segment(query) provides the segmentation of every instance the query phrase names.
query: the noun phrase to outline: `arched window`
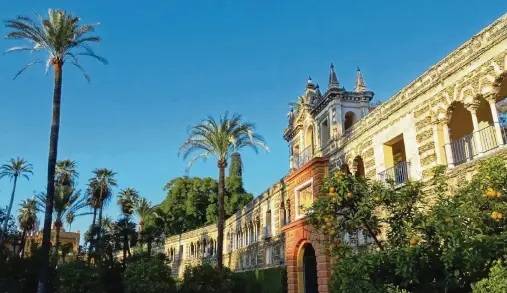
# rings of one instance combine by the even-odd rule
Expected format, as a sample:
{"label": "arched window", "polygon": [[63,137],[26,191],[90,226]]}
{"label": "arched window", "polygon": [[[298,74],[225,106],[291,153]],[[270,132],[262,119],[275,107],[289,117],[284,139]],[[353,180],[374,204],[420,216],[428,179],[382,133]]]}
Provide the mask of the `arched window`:
{"label": "arched window", "polygon": [[353,163],[354,173],[357,176],[365,177],[365,170],[364,163],[362,157],[358,156],[354,159]]}
{"label": "arched window", "polygon": [[344,129],[345,131],[351,127],[357,120],[356,116],[354,112],[348,111],[347,113],[346,111],[344,122]]}

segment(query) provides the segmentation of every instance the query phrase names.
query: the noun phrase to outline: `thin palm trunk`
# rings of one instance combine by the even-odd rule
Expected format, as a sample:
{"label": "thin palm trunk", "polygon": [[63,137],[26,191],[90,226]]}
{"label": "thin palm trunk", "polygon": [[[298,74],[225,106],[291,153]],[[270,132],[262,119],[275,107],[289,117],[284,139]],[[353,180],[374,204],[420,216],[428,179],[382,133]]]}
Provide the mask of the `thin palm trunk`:
{"label": "thin palm trunk", "polygon": [[147,244],[148,255],[151,255],[152,247],[152,242],[150,241],[148,241]]}
{"label": "thin palm trunk", "polygon": [[26,239],[27,229],[23,229],[21,244],[20,255],[21,258],[24,258],[24,254],[25,246]]}
{"label": "thin palm trunk", "polygon": [[218,266],[221,270],[223,266],[223,250],[224,228],[224,208],[225,186],[225,164],[219,164],[219,182],[218,189],[219,193],[218,210],[218,222],[217,226],[218,230],[217,245],[217,260]]}
{"label": "thin palm trunk", "polygon": [[38,288],[37,293],[46,293],[49,276],[49,256],[50,246],[51,228],[55,186],[55,170],[57,158],[58,141],[60,121],[60,109],[62,84],[63,64],[61,60],[57,60],[53,62],[54,72],[54,85],[53,108],[53,113],[50,137],[50,142],[48,162],[47,193],[42,245],[40,263],[40,270]]}
{"label": "thin palm trunk", "polygon": [[126,231],[124,232],[123,243],[123,262],[126,263],[127,256],[128,244],[128,235]]}
{"label": "thin palm trunk", "polygon": [[100,206],[99,215],[99,220],[98,218],[99,226],[97,237],[97,242],[99,245],[99,249],[100,249],[101,227],[102,229],[102,221],[103,203],[104,205],[103,198],[103,189],[104,188],[100,187],[100,193],[99,202]]}
{"label": "thin palm trunk", "polygon": [[88,262],[90,262],[91,258],[91,253],[92,251],[94,234],[97,212],[97,208],[94,207],[93,216],[91,233],[92,233],[88,249]]}
{"label": "thin palm trunk", "polygon": [[59,251],[60,237],[60,232],[61,226],[58,224],[56,224],[55,227],[55,250],[58,256]]}
{"label": "thin palm trunk", "polygon": [[72,225],[73,224],[69,223],[69,232],[71,232],[71,229]]}
{"label": "thin palm trunk", "polygon": [[18,176],[14,176],[14,180],[13,187],[10,200],[9,206],[7,212],[6,217],[4,220],[2,233],[0,241],[2,244],[5,238],[5,235],[7,235],[7,231],[8,223],[13,204],[14,199]]}

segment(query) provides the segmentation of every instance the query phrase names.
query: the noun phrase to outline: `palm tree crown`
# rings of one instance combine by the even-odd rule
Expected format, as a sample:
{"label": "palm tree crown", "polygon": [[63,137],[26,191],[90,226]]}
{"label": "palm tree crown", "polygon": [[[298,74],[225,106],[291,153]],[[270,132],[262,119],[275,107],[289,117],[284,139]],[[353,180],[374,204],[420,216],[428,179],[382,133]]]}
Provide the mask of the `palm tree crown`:
{"label": "palm tree crown", "polygon": [[42,210],[39,208],[35,199],[21,200],[20,207],[18,215],[18,219],[20,226],[22,230],[30,231],[33,230],[37,221],[37,212]]}
{"label": "palm tree crown", "polygon": [[[78,56],[85,56],[91,57],[106,65],[108,60],[99,56],[90,48],[89,43],[97,43],[101,41],[101,38],[97,36],[88,36],[91,31],[93,33],[95,24],[80,24],[80,18],[68,13],[63,10],[48,10],[49,18],[43,19],[40,15],[36,13],[38,23],[26,16],[19,16],[15,19],[5,21],[6,27],[13,30],[6,35],[6,39],[23,39],[29,41],[34,44],[33,47],[15,47],[11,48],[6,52],[30,51],[28,52],[44,51],[48,54],[48,58],[46,62],[46,73],[50,66],[57,64],[62,65],[67,62],[77,67],[83,74],[85,78],[89,81],[89,76],[79,63]],[[34,60],[17,72],[15,78],[32,66],[43,62],[40,60]]]}
{"label": "palm tree crown", "polygon": [[74,185],[79,176],[78,172],[77,171],[77,166],[76,161],[70,160],[61,160],[63,161],[58,161],[56,167],[56,174],[55,174],[57,184],[63,185],[70,186]]}
{"label": "palm tree crown", "polygon": [[119,206],[124,216],[127,217],[131,216],[134,211],[136,205],[139,200],[139,195],[138,191],[132,188],[128,188],[121,190],[118,194],[117,199],[117,203]]}
{"label": "palm tree crown", "polygon": [[8,163],[4,164],[0,167],[0,178],[7,177],[11,179],[11,180],[17,177],[21,176],[29,180],[28,174],[33,175],[33,166],[23,159],[18,157],[17,159],[11,158]]}
{"label": "palm tree crown", "polygon": [[148,202],[145,198],[141,198],[137,203],[135,208],[135,212],[138,217],[139,215],[139,221],[140,231],[142,231],[144,227],[145,221],[147,218],[154,214],[154,208],[156,208],[152,206],[151,202]]}
{"label": "palm tree crown", "polygon": [[205,159],[211,156],[216,157],[219,167],[223,164],[225,169],[227,162],[233,153],[245,147],[251,147],[257,154],[259,146],[269,152],[269,150],[262,136],[255,132],[255,124],[246,122],[242,124],[241,115],[234,114],[230,119],[227,112],[225,115],[220,117],[218,122],[212,117],[208,117],[199,124],[190,128],[188,138],[180,148],[179,155],[183,154],[184,159],[187,159],[190,155],[196,151],[204,151],[189,162],[187,170],[192,166],[195,161],[201,158]]}
{"label": "palm tree crown", "polygon": [[89,181],[89,187],[91,190],[93,195],[97,200],[101,208],[108,203],[112,196],[112,187],[116,187],[117,185],[116,181],[114,177],[116,173],[109,169],[104,168],[100,169],[96,169],[92,171],[94,175]]}

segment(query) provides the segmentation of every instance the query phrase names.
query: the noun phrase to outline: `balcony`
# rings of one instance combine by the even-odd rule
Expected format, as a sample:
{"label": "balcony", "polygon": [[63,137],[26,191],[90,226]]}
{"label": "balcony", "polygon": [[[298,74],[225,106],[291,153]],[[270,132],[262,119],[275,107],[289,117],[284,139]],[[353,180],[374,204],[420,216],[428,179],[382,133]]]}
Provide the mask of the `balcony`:
{"label": "balcony", "polygon": [[501,128],[501,135],[497,134],[497,131],[495,125],[491,125],[451,142],[444,147],[447,159],[450,166],[453,166],[468,162],[483,154],[491,151],[505,144],[507,138],[505,129]]}
{"label": "balcony", "polygon": [[311,145],[307,147],[302,151],[298,154],[296,154],[296,168],[298,169],[308,162],[313,158],[313,146]]}
{"label": "balcony", "polygon": [[394,166],[379,173],[378,176],[379,180],[385,182],[393,182],[395,187],[401,186],[403,184],[409,180],[409,163],[407,162],[400,162],[395,165]]}
{"label": "balcony", "polygon": [[271,228],[270,226],[266,226],[265,228],[264,226],[264,239],[267,239],[272,237],[272,233]]}

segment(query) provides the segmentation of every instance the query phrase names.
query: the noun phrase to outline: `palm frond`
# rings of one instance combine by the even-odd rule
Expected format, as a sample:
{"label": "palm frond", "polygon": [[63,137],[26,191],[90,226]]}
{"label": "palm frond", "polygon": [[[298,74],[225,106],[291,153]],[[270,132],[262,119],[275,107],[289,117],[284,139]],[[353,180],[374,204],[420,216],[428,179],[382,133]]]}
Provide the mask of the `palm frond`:
{"label": "palm frond", "polygon": [[18,71],[13,78],[14,80],[26,70],[36,64],[39,64],[43,62],[39,60],[34,60],[36,61],[33,61],[29,63]]}

